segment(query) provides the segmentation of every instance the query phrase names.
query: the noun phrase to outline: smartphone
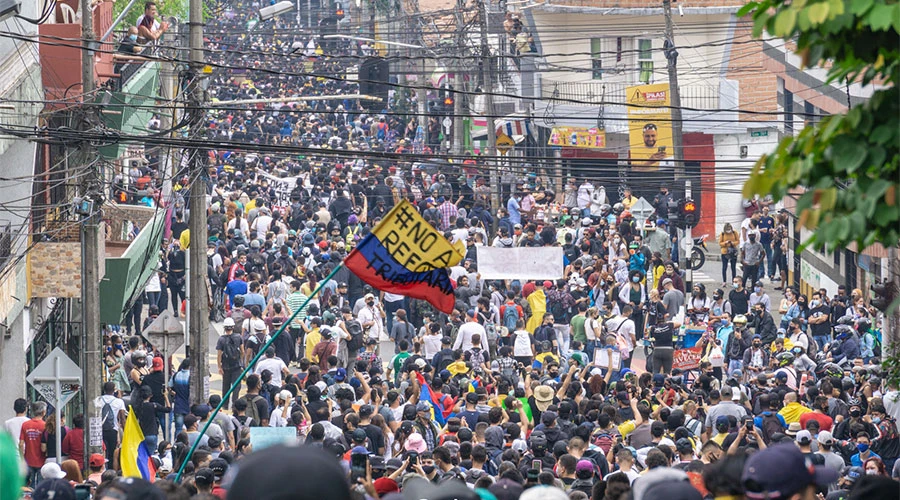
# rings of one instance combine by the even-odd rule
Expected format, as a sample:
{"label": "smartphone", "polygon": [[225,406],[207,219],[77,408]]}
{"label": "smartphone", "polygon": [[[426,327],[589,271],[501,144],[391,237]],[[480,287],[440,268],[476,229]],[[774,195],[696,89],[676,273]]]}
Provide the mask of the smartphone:
{"label": "smartphone", "polygon": [[368,456],[364,454],[351,454],[351,458],[350,463],[351,467],[351,484],[356,484],[358,478],[366,478],[366,473],[368,461]]}
{"label": "smartphone", "polygon": [[745,422],[745,426],[747,431],[751,431],[754,425],[753,420],[748,420]]}
{"label": "smartphone", "polygon": [[537,469],[535,470],[541,471],[542,469],[542,461],[538,459],[539,460],[533,460],[532,463],[532,469]]}
{"label": "smartphone", "polygon": [[665,152],[666,150],[666,146],[661,146],[658,148],[658,152]]}
{"label": "smartphone", "polygon": [[89,500],[91,497],[91,486],[84,484],[80,484],[74,486],[75,496],[75,500]]}
{"label": "smartphone", "polygon": [[408,456],[409,460],[409,464],[410,466],[414,465],[418,463],[419,457],[417,452],[409,452]]}

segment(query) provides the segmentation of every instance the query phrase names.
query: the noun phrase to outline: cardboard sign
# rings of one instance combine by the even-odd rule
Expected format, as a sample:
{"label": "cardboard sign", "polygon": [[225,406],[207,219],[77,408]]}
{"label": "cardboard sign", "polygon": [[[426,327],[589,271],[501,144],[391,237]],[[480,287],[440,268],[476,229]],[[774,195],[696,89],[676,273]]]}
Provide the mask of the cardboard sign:
{"label": "cardboard sign", "polygon": [[702,358],[702,347],[691,347],[693,348],[677,349],[674,351],[672,369],[691,370],[699,368],[701,358]]}

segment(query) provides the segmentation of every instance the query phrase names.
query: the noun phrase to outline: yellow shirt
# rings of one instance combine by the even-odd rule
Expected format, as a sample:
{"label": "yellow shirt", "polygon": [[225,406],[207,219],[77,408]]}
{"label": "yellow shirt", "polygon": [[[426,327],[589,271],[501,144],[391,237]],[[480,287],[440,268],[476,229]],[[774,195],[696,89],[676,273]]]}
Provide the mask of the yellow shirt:
{"label": "yellow shirt", "polygon": [[190,229],[186,229],[182,231],[179,237],[179,242],[183,250],[189,249],[190,245]]}
{"label": "yellow shirt", "polygon": [[317,327],[308,333],[306,337],[305,344],[305,355],[310,361],[314,363],[318,363],[320,361],[318,359],[313,357],[312,354],[314,347],[321,341],[322,337]]}
{"label": "yellow shirt", "polygon": [[543,317],[546,312],[546,295],[542,289],[537,289],[527,297],[527,298],[531,311],[531,316],[526,325],[526,330],[533,335],[536,329],[543,323]]}
{"label": "yellow shirt", "polygon": [[636,429],[635,420],[628,420],[617,426],[619,433],[623,438],[625,437]]}

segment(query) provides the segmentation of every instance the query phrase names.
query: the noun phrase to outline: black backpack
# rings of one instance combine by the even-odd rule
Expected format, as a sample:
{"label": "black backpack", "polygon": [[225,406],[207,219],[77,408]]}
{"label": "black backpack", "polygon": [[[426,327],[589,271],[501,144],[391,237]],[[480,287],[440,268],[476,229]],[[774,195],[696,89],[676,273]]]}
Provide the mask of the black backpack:
{"label": "black backpack", "polygon": [[776,433],[783,433],[785,430],[781,422],[778,418],[778,414],[771,411],[769,415],[763,414],[761,424],[763,439],[767,445],[771,442],[772,436]]}
{"label": "black backpack", "polygon": [[350,320],[345,322],[345,326],[351,337],[347,342],[347,347],[349,352],[354,353],[364,346],[363,337],[363,330],[361,324],[356,320]]}
{"label": "black backpack", "polygon": [[233,368],[236,366],[240,367],[240,351],[239,346],[236,342],[234,336],[240,334],[233,334],[228,336],[226,341],[225,341],[222,349],[223,365],[227,368]]}
{"label": "black backpack", "polygon": [[116,416],[110,402],[105,402],[101,410],[102,420],[102,429],[105,431],[112,431],[116,429]]}
{"label": "black backpack", "polygon": [[[265,399],[258,395],[245,395],[244,398],[247,402],[247,407],[246,416],[251,419],[250,426],[253,427],[259,427],[261,423],[261,417],[259,413],[258,409],[256,405],[256,400]],[[265,416],[268,418],[268,415]]]}

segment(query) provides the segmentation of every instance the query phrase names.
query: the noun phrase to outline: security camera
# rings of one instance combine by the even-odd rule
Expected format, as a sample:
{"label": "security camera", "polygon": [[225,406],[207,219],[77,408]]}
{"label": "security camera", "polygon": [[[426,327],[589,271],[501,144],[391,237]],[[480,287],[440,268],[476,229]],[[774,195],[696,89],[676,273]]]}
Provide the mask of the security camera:
{"label": "security camera", "polygon": [[0,21],[5,20],[12,16],[20,14],[21,10],[21,2],[17,0],[0,0]]}
{"label": "security camera", "polygon": [[263,7],[259,9],[260,20],[265,21],[273,18],[277,16],[293,10],[295,6],[293,2],[285,0],[270,6]]}
{"label": "security camera", "polygon": [[684,17],[684,13],[683,9],[681,5],[679,5],[678,8],[679,15],[682,17]]}

